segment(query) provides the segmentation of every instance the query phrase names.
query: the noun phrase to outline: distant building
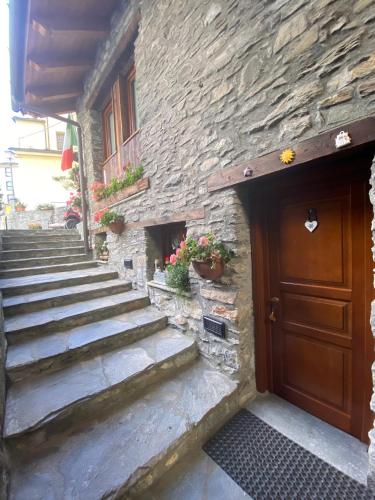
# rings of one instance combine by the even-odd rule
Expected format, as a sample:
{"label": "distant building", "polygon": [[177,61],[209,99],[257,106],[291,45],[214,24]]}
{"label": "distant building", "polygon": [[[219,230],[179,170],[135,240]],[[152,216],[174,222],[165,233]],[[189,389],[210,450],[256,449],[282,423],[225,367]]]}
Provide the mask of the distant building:
{"label": "distant building", "polygon": [[64,138],[65,124],[56,120],[49,118],[44,119],[29,117],[14,116],[16,135],[16,144],[8,148],[14,152],[13,175],[13,187],[7,166],[7,162],[2,162],[0,172],[0,188],[4,195],[4,203],[10,203],[13,196],[13,188],[15,198],[26,204],[27,209],[32,209],[43,203],[52,203],[61,205],[68,200],[68,192],[57,182],[52,178],[62,175],[60,164]]}

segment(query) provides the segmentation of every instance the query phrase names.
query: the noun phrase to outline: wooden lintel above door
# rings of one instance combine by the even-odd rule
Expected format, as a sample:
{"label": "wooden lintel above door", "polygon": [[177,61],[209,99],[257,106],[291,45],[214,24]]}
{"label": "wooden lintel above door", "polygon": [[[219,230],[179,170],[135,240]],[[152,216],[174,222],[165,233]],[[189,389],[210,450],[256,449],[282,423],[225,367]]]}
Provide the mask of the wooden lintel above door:
{"label": "wooden lintel above door", "polygon": [[[215,191],[232,186],[250,182],[254,179],[277,172],[292,169],[296,166],[307,164],[319,159],[323,159],[335,155],[339,156],[344,151],[353,151],[367,144],[375,144],[375,117],[370,117],[344,125],[300,142],[285,144],[285,148],[292,148],[295,152],[295,159],[291,164],[287,165],[282,164],[279,157],[284,148],[272,152],[265,155],[215,173],[208,177],[207,183],[209,192]],[[341,130],[348,132],[352,140],[351,144],[341,149],[337,149],[335,145],[335,139]],[[250,169],[252,175],[247,177],[243,174],[245,169]]]}

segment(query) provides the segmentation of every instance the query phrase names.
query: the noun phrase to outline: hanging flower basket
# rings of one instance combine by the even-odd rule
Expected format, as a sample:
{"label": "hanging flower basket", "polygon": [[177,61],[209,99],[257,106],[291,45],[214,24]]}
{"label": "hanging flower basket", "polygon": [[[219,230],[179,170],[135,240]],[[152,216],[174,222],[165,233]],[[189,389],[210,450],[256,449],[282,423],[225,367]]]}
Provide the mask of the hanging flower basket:
{"label": "hanging flower basket", "polygon": [[125,225],[124,224],[124,220],[122,219],[120,219],[112,223],[108,224],[108,226],[112,233],[120,235],[124,230]]}
{"label": "hanging flower basket", "polygon": [[107,226],[110,230],[112,232],[119,235],[124,231],[125,224],[124,223],[124,219],[123,215],[119,214],[112,210],[105,208],[95,214],[94,218],[95,222],[99,222],[102,227],[106,227]]}
{"label": "hanging flower basket", "polygon": [[201,278],[209,280],[214,281],[219,279],[223,275],[224,271],[224,261],[220,258],[213,258],[215,259],[210,259],[202,261],[203,260],[192,260],[192,264],[194,269]]}

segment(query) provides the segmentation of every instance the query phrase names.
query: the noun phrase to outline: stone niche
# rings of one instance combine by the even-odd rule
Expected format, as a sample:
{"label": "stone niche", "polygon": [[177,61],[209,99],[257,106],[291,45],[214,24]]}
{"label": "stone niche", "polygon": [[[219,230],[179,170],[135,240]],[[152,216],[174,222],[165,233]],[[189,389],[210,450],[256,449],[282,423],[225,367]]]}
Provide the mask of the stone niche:
{"label": "stone niche", "polygon": [[146,228],[147,256],[147,280],[165,284],[165,272],[166,262],[170,255],[174,253],[183,239],[186,238],[186,221],[181,222],[158,225],[152,227]]}

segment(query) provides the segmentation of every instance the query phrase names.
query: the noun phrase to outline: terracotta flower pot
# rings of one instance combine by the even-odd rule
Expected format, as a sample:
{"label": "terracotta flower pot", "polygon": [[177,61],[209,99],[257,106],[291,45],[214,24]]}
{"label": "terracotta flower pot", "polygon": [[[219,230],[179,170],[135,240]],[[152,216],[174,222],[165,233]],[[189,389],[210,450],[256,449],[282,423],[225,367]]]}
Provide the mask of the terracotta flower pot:
{"label": "terracotta flower pot", "polygon": [[202,261],[192,261],[193,267],[199,276],[205,279],[215,281],[219,279],[223,275],[224,271],[224,262],[220,259],[215,259],[214,266],[212,260]]}
{"label": "terracotta flower pot", "polygon": [[124,231],[124,221],[123,219],[119,219],[119,220],[108,225],[108,226],[111,231],[112,232],[119,235]]}
{"label": "terracotta flower pot", "polygon": [[16,212],[25,212],[26,208],[25,210],[25,207],[16,207]]}

